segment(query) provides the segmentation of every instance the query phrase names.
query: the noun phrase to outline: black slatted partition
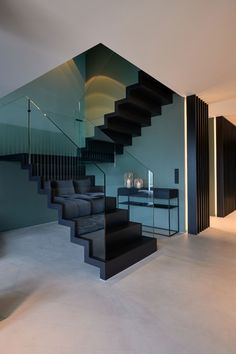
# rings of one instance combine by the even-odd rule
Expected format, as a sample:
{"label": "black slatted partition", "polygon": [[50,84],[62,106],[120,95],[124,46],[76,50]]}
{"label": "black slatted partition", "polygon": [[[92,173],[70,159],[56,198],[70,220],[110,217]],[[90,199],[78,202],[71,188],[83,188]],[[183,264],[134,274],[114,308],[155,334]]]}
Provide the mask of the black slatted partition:
{"label": "black slatted partition", "polygon": [[217,216],[223,217],[234,211],[236,208],[236,129],[235,125],[229,122],[228,120],[221,116],[216,118],[216,123],[217,155]]}
{"label": "black slatted partition", "polygon": [[187,115],[188,149],[188,232],[192,234],[197,234],[205,229],[209,227],[209,147],[208,124],[208,105],[195,95],[187,96]]}

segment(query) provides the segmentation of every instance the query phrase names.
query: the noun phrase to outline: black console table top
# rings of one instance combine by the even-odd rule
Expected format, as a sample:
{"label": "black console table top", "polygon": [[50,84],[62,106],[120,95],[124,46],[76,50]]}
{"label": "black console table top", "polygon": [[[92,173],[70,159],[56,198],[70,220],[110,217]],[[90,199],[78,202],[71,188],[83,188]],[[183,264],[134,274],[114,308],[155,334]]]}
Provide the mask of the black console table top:
{"label": "black console table top", "polygon": [[[170,188],[153,188],[150,190],[144,188],[140,189],[133,187],[129,188],[125,187],[120,187],[117,192],[118,198],[118,204],[127,205],[128,207],[132,206],[136,206],[151,207],[168,210],[168,229],[162,229],[168,231],[168,235],[159,233],[157,233],[166,236],[172,236],[178,232],[179,232],[179,190]],[[177,229],[171,231],[170,222],[171,224],[170,215],[170,210],[177,208],[178,212]],[[126,196],[129,198],[125,201],[120,202],[119,197],[121,196]],[[130,199],[132,198],[144,198],[148,201],[136,201]],[[157,199],[162,200],[167,200],[161,204],[156,202]],[[175,202],[170,203],[172,199],[177,199],[177,203]]]}
{"label": "black console table top", "polygon": [[122,188],[118,188],[118,196],[123,196],[142,197],[147,197],[149,196],[153,198],[160,199],[171,199],[178,198],[179,193],[178,189],[164,188],[153,188],[149,191],[148,189],[140,189],[133,187],[129,188],[125,187],[120,187]]}

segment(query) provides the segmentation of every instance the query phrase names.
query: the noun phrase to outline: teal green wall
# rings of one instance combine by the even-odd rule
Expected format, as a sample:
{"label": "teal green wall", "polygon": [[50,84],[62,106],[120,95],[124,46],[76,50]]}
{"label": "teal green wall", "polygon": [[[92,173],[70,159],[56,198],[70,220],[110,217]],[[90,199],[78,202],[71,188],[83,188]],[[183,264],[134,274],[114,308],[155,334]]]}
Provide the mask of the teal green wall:
{"label": "teal green wall", "polygon": [[29,180],[28,170],[22,170],[20,163],[14,162],[0,162],[0,231],[14,229],[39,224],[45,223],[57,220],[57,211],[47,208],[47,196],[38,194],[37,189],[37,183]]}
{"label": "teal green wall", "polygon": [[[0,106],[0,122],[6,121],[11,125],[27,125],[27,103],[26,99],[21,97],[29,96],[39,106],[43,113],[47,113],[50,118],[75,142],[80,146],[84,146],[84,125],[75,120],[77,118],[84,120],[84,106],[85,84],[85,55],[83,54],[61,65],[3,98],[0,103],[4,103],[11,102],[10,105],[3,107]],[[42,129],[42,125],[45,130],[49,130],[53,129],[53,124],[49,121],[42,123],[45,118],[33,105],[32,107],[31,118],[33,127],[37,128],[38,124]]]}
{"label": "teal green wall", "polygon": [[[127,147],[126,151],[135,157],[125,154],[117,157],[116,166],[112,164],[100,164],[106,175],[106,186],[107,194],[116,196],[117,192],[117,188],[124,185],[123,176],[125,172],[132,171],[138,176],[144,179],[145,185],[147,185],[147,175],[148,169],[154,172],[155,185],[164,188],[178,188],[180,195],[180,230],[185,232],[184,189],[184,99],[178,95],[174,95],[174,101],[172,105],[162,107],[162,116],[152,117],[152,127],[147,127],[142,129],[142,136],[134,138],[132,147]],[[117,55],[104,46],[97,46],[86,53],[86,86],[85,109],[85,117],[95,125],[103,124],[103,114],[114,111],[114,102],[119,99],[125,97],[125,87],[138,81],[138,69],[130,63]],[[132,218],[147,224],[152,223],[152,212],[146,208],[132,208],[133,213]],[[158,220],[158,225],[162,227],[167,227],[167,212],[159,209],[155,211],[155,220]],[[174,169],[179,167],[180,175],[180,180],[178,186],[174,182]],[[177,218],[173,211],[173,219],[175,224]]]}
{"label": "teal green wall", "polygon": [[[50,154],[55,153],[58,155],[76,156],[77,152],[76,146],[69,141],[63,134],[58,133],[58,131],[52,131],[40,129],[35,129],[31,128],[31,153],[36,154]],[[28,146],[28,131],[26,127],[21,126],[4,124],[0,124],[0,154],[5,155],[19,153],[28,153],[29,149]]]}
{"label": "teal green wall", "polygon": [[104,45],[99,44],[86,52],[86,81],[92,78],[97,75],[103,75],[108,77],[116,81],[121,83],[126,86],[136,82],[138,77],[137,73],[139,69],[134,65]]}
{"label": "teal green wall", "polygon": [[[27,96],[34,100],[43,112],[47,112],[48,116],[78,145],[84,146],[84,127],[74,119],[77,118],[84,119],[85,54],[63,64],[5,97],[1,100],[0,113],[0,154],[4,155],[24,152],[28,152],[28,132],[27,109]],[[6,230],[58,220],[56,211],[47,208],[47,198],[37,193],[36,183],[28,181],[28,171],[21,170],[20,164],[14,163],[0,162],[0,230]],[[76,148],[44,115],[35,106],[31,105],[31,153],[76,154]]]}
{"label": "teal green wall", "polygon": [[104,114],[114,112],[114,102],[125,97],[126,86],[136,83],[138,80],[138,68],[108,48],[100,44],[86,52],[86,82],[85,86],[86,90],[85,103],[85,116],[88,121],[92,122],[92,124],[97,125],[103,124],[104,120]]}
{"label": "teal green wall", "polygon": [[[138,82],[138,69],[133,65],[102,45],[100,45],[60,66],[4,98],[3,102],[18,99],[22,96],[27,95],[37,102],[42,109],[65,131],[68,136],[80,146],[84,145],[83,137],[85,130],[91,134],[90,123],[95,125],[103,124],[104,113],[108,113],[114,111],[114,101],[125,97],[126,86]],[[148,168],[154,172],[155,180],[155,186],[166,188],[180,188],[180,229],[184,232],[184,100],[180,96],[174,95],[174,104],[162,107],[162,116],[152,117],[152,127],[142,128],[142,136],[133,139],[133,146],[126,149],[131,155],[125,154],[117,157],[116,166],[112,164],[99,164],[106,174],[106,182],[107,194],[116,196],[117,188],[124,185],[123,176],[125,172],[133,171],[136,176],[144,179],[146,186]],[[27,147],[27,116],[25,100],[20,99],[8,108],[1,108],[0,112],[1,128],[0,136],[1,140],[0,149],[4,151],[3,147],[10,147],[9,153],[15,153],[14,148],[21,146],[24,152]],[[58,134],[58,130],[40,112],[33,108],[32,117],[32,142],[44,152],[49,148],[54,153],[60,152],[68,144],[68,151],[73,154],[74,149],[67,140]],[[133,219],[150,224],[152,219],[152,212],[146,208],[133,208]],[[95,174],[97,184],[103,184],[103,174],[93,164],[87,168],[87,174]],[[160,210],[155,210],[159,226],[166,227],[167,213]],[[174,185],[174,168],[180,168],[180,185]],[[38,208],[36,212],[32,211],[31,218],[32,222],[38,223]],[[75,118],[87,120],[87,124],[76,123]],[[2,189],[2,200],[7,199],[7,192]],[[26,177],[25,184],[30,184]],[[46,213],[45,207],[40,211]],[[22,177],[19,181],[23,181]]]}
{"label": "teal green wall", "polygon": [[[152,117],[152,126],[142,128],[142,136],[133,138],[133,143],[131,147],[127,147],[124,149],[138,159],[136,160],[129,155],[124,154],[117,157],[116,167],[112,164],[100,164],[106,174],[107,195],[116,196],[118,187],[122,187],[124,184],[123,177],[124,173],[130,171],[134,172],[136,177],[138,176],[144,179],[145,185],[147,185],[147,172],[149,168],[154,174],[154,185],[161,188],[175,188],[179,189],[180,199],[180,231],[185,232],[185,198],[184,165],[184,99],[175,94],[173,104],[162,107],[162,116]],[[152,211],[147,208],[141,207],[132,207],[132,220],[152,225]],[[167,210],[155,209],[155,215],[156,225],[163,227],[167,227]],[[174,168],[179,168],[180,175],[178,186],[174,182]],[[173,223],[177,222],[176,215],[173,211]]]}
{"label": "teal green wall", "polygon": [[[29,97],[38,105],[42,112],[39,111],[31,104],[31,124],[32,128],[48,131],[54,130],[53,124],[42,115],[45,113],[59,126],[68,137],[80,147],[85,146],[85,136],[94,136],[94,125],[99,125],[104,123],[104,114],[114,111],[114,102],[119,99],[125,97],[126,86],[137,82],[138,78],[138,69],[133,65],[106,47],[101,44],[70,60],[22,87],[0,100],[1,105],[5,103],[11,103],[4,106],[0,106],[0,123],[16,126],[27,127],[27,101],[26,96]],[[14,136],[8,135],[8,140],[14,139]],[[77,118],[84,122],[79,122]]]}
{"label": "teal green wall", "polygon": [[[160,188],[178,188],[180,196],[180,230],[185,232],[185,219],[184,206],[185,197],[184,168],[185,164],[184,159],[184,99],[178,95],[174,95],[174,99],[173,104],[167,105],[162,107],[162,112],[161,116],[153,117],[151,126],[142,129],[142,136],[133,139],[133,143],[132,147],[127,147],[127,151],[131,153],[144,164],[150,168],[154,174],[154,185]],[[166,224],[166,211],[158,209],[155,211],[158,224],[164,227]],[[179,168],[179,183],[177,186],[174,182],[174,169]]]}

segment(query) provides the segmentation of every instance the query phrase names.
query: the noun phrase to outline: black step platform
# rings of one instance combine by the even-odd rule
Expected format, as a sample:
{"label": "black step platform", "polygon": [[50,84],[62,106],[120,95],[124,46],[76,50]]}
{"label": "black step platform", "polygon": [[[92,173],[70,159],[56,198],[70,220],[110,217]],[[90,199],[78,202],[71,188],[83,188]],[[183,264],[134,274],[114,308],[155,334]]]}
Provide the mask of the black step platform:
{"label": "black step platform", "polygon": [[100,267],[100,279],[106,280],[124,270],[147,257],[157,251],[157,242],[155,238],[152,238],[143,236],[138,239],[124,246],[118,247],[109,253],[108,252],[106,262],[101,262]]}

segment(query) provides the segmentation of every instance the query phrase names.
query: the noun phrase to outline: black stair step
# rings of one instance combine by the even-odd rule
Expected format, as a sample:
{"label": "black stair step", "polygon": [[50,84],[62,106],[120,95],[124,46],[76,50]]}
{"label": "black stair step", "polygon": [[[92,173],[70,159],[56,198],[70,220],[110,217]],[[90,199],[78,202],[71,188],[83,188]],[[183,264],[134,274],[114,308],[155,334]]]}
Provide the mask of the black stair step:
{"label": "black stair step", "polygon": [[109,213],[116,210],[116,197],[106,196],[105,199],[105,207],[106,213]]}
{"label": "black stair step", "polygon": [[128,210],[124,209],[114,209],[116,210],[112,210],[107,213],[106,214],[106,226],[109,230],[110,229],[115,226],[121,225],[128,224],[129,220],[129,215]]}
{"label": "black stair step", "polygon": [[135,84],[126,88],[126,90],[127,100],[141,106],[148,110],[151,114],[152,116],[161,115],[162,111],[161,110],[162,101],[159,97],[158,95],[154,96],[153,91],[147,89],[139,84]]}
{"label": "black stair step", "polygon": [[109,153],[92,151],[86,149],[81,152],[81,160],[85,162],[93,162],[91,161],[98,162],[114,162],[114,151],[113,153]]}
{"label": "black stair step", "polygon": [[24,153],[20,154],[15,154],[1,155],[0,157],[0,161],[23,161],[21,162],[25,161],[23,160],[28,161],[28,154],[23,154]]}
{"label": "black stair step", "polygon": [[108,130],[126,134],[129,134],[133,136],[133,137],[137,136],[141,136],[141,126],[137,124],[123,119],[117,120],[113,120],[109,119],[103,126],[99,126],[100,129],[104,131],[104,129],[108,129]]}
{"label": "black stair step", "polygon": [[137,239],[142,236],[142,225],[139,223],[129,222],[121,225],[117,225],[109,227],[106,228],[106,245],[108,250],[112,247],[118,247],[122,245],[130,242]]}
{"label": "black stair step", "polygon": [[[115,274],[133,264],[144,258],[157,250],[156,239],[144,236],[142,236],[132,241],[114,248],[107,251],[106,258],[107,261],[115,261],[119,259],[118,264],[114,264],[114,269],[111,273],[107,278]],[[132,252],[135,252],[134,257],[132,257]],[[116,268],[121,267],[118,269]]]}
{"label": "black stair step", "polygon": [[36,167],[41,168],[60,168],[65,170],[75,168],[73,169],[80,168],[84,168],[85,166],[84,162],[79,161],[81,160],[75,162],[75,161],[69,159],[66,161],[53,161],[55,160],[49,161],[43,161],[39,162],[35,161],[31,161],[31,165],[36,168]]}
{"label": "black stair step", "polygon": [[110,119],[118,116],[119,117],[133,122],[137,124],[139,124],[143,127],[152,125],[151,124],[151,113],[143,108],[142,108],[131,102],[128,102],[127,99],[123,99],[115,102],[115,113],[104,116],[106,120],[106,116]]}
{"label": "black stair step", "polygon": [[103,132],[109,136],[116,144],[121,144],[125,146],[132,145],[132,136],[129,134],[125,134],[113,131],[106,129],[104,129]]}
{"label": "black stair step", "polygon": [[115,144],[112,142],[108,142],[100,140],[95,139],[91,137],[90,138],[86,138],[86,147],[81,149],[81,154],[89,152],[94,153],[104,153],[114,155],[114,152],[121,154],[123,153],[123,145],[121,144]]}
{"label": "black stair step", "polygon": [[44,155],[40,155],[32,154],[31,157],[31,163],[32,169],[36,169],[41,170],[47,169],[55,170],[60,168],[60,170],[64,170],[81,169],[85,168],[84,164],[78,156],[74,156]]}
{"label": "black stair step", "polygon": [[105,125],[110,123],[107,122],[117,121],[117,125],[120,121],[121,123],[121,125],[123,121],[133,124],[138,125],[141,127],[150,126],[151,124],[151,117],[150,113],[149,116],[145,117],[144,115],[140,115],[140,116],[131,110],[130,111],[126,111],[118,113],[115,112],[108,114],[107,113],[104,117]]}
{"label": "black stair step", "polygon": [[46,170],[32,170],[32,176],[36,177],[40,177],[50,179],[71,179],[77,177],[75,176],[80,176],[84,174],[84,170],[70,171],[64,171],[48,170],[44,169]]}
{"label": "black stair step", "polygon": [[160,104],[163,105],[169,104],[173,102],[173,91],[166,86],[149,75],[142,71],[139,71],[139,84],[144,88],[150,93],[152,92],[157,97]]}
{"label": "black stair step", "polygon": [[86,139],[86,148],[80,150],[85,151],[85,150],[90,151],[101,152],[108,153],[114,153],[114,143],[112,142],[108,142],[100,140],[95,139],[91,137],[87,138]]}

